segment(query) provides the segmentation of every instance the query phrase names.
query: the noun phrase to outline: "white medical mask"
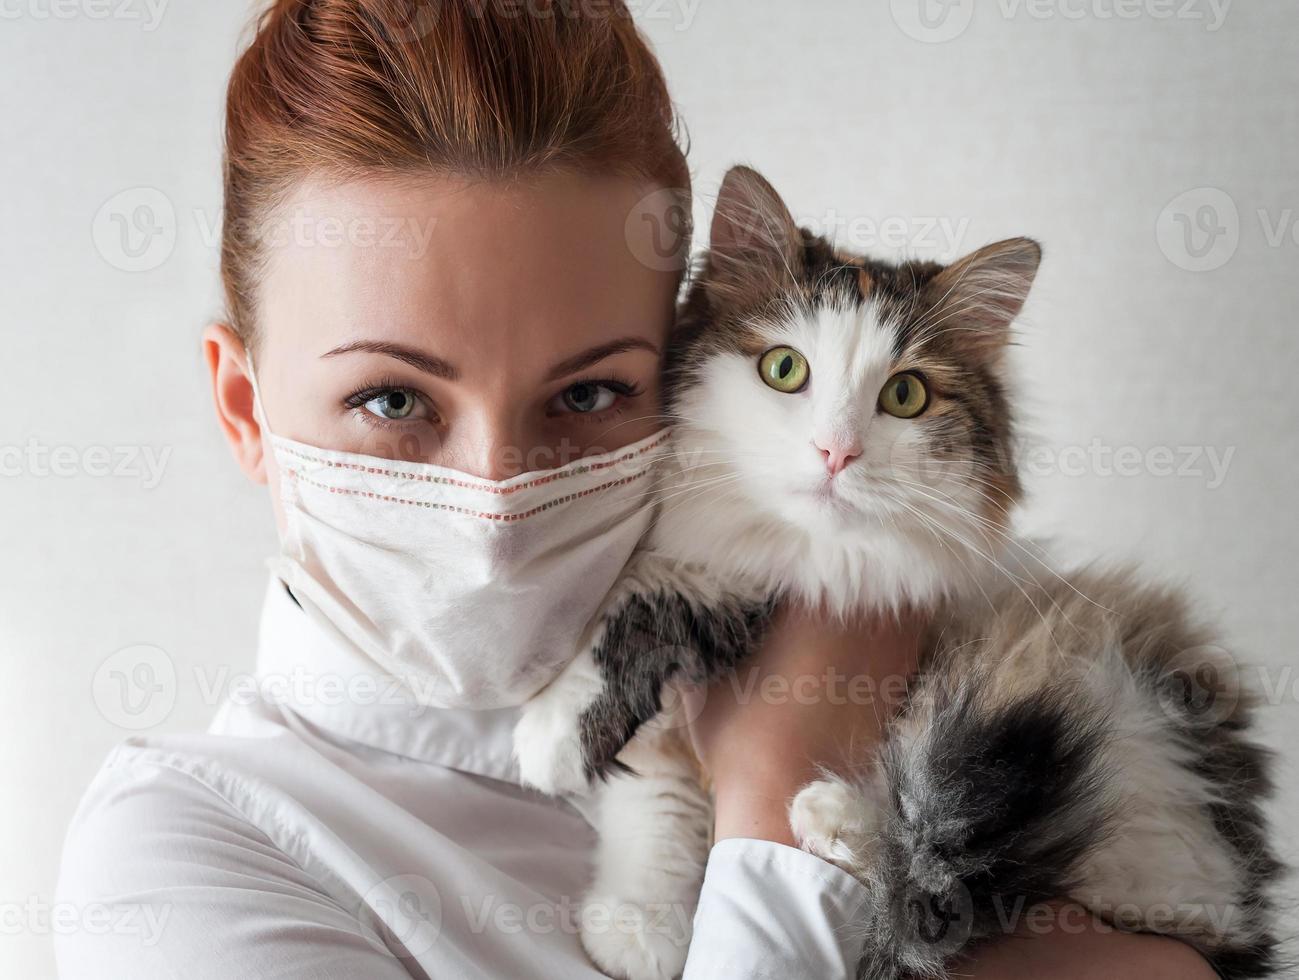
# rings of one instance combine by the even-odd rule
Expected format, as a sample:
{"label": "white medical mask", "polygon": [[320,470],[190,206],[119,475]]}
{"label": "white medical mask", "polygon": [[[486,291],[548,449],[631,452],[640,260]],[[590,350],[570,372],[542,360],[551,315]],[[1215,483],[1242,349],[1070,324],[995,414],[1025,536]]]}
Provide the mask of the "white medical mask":
{"label": "white medical mask", "polygon": [[419,702],[435,707],[485,709],[520,705],[547,684],[580,650],[586,628],[651,522],[653,464],[668,436],[666,430],[609,454],[587,457],[558,468],[492,481],[443,467],[319,449],[273,435],[254,384],[258,413],[279,470],[285,526],[273,568],[309,616],[392,676],[403,680]]}

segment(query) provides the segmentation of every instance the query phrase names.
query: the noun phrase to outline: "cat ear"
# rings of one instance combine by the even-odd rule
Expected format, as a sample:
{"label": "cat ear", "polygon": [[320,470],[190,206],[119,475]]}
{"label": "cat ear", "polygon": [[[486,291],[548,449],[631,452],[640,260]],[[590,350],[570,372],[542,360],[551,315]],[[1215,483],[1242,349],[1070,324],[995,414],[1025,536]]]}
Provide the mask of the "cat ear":
{"label": "cat ear", "polygon": [[1037,272],[1043,254],[1038,243],[1027,238],[1014,238],[986,246],[948,266],[933,277],[925,287],[933,307],[927,318],[935,325],[959,321],[964,329],[958,338],[977,352],[994,357],[1003,351],[1009,340],[1009,327],[1022,310]]}
{"label": "cat ear", "polygon": [[794,286],[803,266],[803,235],[781,197],[765,178],[749,167],[736,166],[726,174],[721,187],[711,227],[707,286],[717,299],[742,300],[768,296],[775,288]]}

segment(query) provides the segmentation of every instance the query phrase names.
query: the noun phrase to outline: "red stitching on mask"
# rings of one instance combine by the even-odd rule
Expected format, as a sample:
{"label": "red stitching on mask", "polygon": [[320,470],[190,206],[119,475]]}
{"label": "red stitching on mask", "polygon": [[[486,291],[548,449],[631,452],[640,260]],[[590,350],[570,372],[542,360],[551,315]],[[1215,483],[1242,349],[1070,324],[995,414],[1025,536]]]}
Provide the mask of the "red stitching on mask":
{"label": "red stitching on mask", "polygon": [[412,500],[368,491],[330,486],[311,479],[295,470],[286,470],[286,476],[293,480],[305,482],[328,492],[451,512],[467,516],[509,523],[517,522],[569,501],[582,498],[607,489],[624,485],[649,475],[649,470],[558,498],[527,511],[516,514],[497,514],[469,509],[439,502]]}
{"label": "red stitching on mask", "polygon": [[390,468],[340,462],[310,455],[289,447],[278,447],[286,453],[304,461],[335,468],[396,477],[409,480],[482,491],[501,496],[590,472],[602,470],[642,455],[660,446],[668,437],[670,433],[665,433],[650,444],[605,462],[579,467],[564,473],[555,472],[515,486],[502,488],[488,483],[479,483],[443,477],[421,475]]}

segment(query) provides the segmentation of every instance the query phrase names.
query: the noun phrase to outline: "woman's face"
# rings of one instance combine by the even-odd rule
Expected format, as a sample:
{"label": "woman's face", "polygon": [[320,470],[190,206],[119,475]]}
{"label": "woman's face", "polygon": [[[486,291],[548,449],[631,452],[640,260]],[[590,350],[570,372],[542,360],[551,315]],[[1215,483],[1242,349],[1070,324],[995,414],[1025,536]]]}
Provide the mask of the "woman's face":
{"label": "woman's face", "polygon": [[[639,258],[653,242],[636,240],[669,216],[645,212],[651,188],[627,179],[554,175],[510,184],[473,182],[440,177],[303,186],[274,219],[259,304],[259,342],[254,354],[257,383],[269,426],[279,436],[320,447],[404,460],[438,463],[490,480],[553,466],[639,440],[659,429],[659,363],[673,317],[677,272]],[[255,417],[242,347],[229,329],[215,325],[205,337],[219,414],[244,469],[256,479],[276,478]]]}

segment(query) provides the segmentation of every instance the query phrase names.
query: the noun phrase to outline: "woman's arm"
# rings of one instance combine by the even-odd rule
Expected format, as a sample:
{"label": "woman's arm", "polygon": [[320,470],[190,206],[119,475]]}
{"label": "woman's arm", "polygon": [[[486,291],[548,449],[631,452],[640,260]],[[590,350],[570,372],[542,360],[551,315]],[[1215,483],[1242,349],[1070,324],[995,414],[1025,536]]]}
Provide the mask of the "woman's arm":
{"label": "woman's arm", "polygon": [[790,608],[779,613],[761,653],[732,676],[719,680],[704,694],[692,693],[692,734],[697,750],[712,778],[716,800],[716,839],[755,838],[793,845],[787,810],[790,799],[824,767],[844,774],[870,756],[870,749],[879,741],[890,716],[905,695],[908,679],[917,667],[922,623],[918,618],[861,620],[827,628],[827,617],[808,610]]}
{"label": "woman's arm", "polygon": [[[726,962],[718,944],[748,927],[763,959],[781,976],[852,976],[851,947],[828,938],[852,935],[851,920],[859,904],[847,875],[826,863],[819,888],[809,882],[815,864],[782,857],[793,842],[786,811],[791,797],[824,767],[844,774],[870,757],[917,666],[923,622],[919,618],[860,620],[833,627],[826,616],[793,608],[779,613],[762,651],[732,676],[686,694],[695,748],[712,778],[716,797],[715,848],[701,906],[695,946],[690,964]],[[974,980],[1085,980],[1089,977],[1140,980],[1213,980],[1215,973],[1191,947],[1165,937],[1117,932],[1076,906],[1059,903],[1022,918],[1012,934],[967,956],[957,972]],[[805,954],[817,960],[800,974],[794,961]],[[770,934],[773,930],[783,942],[800,948],[778,949]],[[748,869],[771,862],[760,874]]]}

